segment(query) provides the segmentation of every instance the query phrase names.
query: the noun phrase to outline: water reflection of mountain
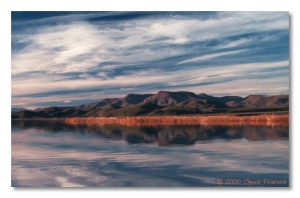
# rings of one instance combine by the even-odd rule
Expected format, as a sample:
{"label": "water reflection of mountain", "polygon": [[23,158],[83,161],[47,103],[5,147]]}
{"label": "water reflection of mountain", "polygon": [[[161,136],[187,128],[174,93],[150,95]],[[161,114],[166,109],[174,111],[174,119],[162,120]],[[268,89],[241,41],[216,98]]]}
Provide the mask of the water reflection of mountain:
{"label": "water reflection of mountain", "polygon": [[111,125],[70,125],[62,123],[54,122],[18,121],[12,121],[12,131],[15,131],[34,128],[34,129],[52,133],[67,132],[81,133],[90,135],[101,138],[116,140],[120,140],[122,139],[131,144],[134,144],[144,142],[157,144],[161,146],[172,145],[189,145],[193,144],[197,141],[203,141],[217,139],[239,139],[244,138],[250,141],[277,140],[289,140],[289,127],[270,127],[238,126],[234,127],[230,126],[158,126],[152,127],[148,126],[139,127]]}

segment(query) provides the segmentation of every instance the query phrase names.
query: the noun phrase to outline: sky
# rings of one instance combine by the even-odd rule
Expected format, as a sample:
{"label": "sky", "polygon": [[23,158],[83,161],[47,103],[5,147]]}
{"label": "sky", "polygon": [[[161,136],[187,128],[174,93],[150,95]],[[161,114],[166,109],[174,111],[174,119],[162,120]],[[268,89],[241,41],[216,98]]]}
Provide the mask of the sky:
{"label": "sky", "polygon": [[11,12],[11,103],[13,107],[23,107],[31,109],[47,106],[65,106],[83,104],[111,97],[123,97],[130,93],[155,93],[161,90],[170,91],[190,91],[197,94],[204,93],[216,96],[232,95],[245,96],[252,94],[274,95],[279,94],[289,94],[289,12],[271,12],[266,12]]}

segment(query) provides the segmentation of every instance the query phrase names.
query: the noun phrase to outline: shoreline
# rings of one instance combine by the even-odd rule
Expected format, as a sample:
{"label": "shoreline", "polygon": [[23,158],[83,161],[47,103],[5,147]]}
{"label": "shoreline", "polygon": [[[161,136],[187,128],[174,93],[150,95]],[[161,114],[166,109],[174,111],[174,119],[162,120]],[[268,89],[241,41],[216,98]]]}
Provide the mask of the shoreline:
{"label": "shoreline", "polygon": [[289,114],[261,114],[257,115],[187,115],[165,116],[134,116],[112,117],[84,117],[62,118],[24,119],[13,119],[10,121],[39,121],[62,122],[66,124],[73,125],[112,125],[135,126],[159,126],[182,125],[209,125],[232,126],[289,126]]}

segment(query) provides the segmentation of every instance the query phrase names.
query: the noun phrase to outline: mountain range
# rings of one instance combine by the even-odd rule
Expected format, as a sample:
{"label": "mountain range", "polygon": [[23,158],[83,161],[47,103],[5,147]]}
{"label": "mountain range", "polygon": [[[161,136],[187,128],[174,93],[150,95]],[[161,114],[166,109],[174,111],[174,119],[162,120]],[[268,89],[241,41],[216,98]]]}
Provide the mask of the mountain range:
{"label": "mountain range", "polygon": [[254,112],[258,113],[265,112],[289,111],[289,95],[274,95],[270,96],[260,95],[250,95],[246,97],[232,96],[215,97],[203,93],[199,94],[185,91],[174,92],[166,91],[160,91],[155,94],[129,94],[123,98],[106,98],[96,102],[82,105],[62,107],[53,107],[39,108],[33,111],[23,109],[17,112],[12,112],[11,117],[14,119],[49,118],[78,117],[97,117],[101,116],[105,117],[122,116],[155,115],[178,115],[201,114],[228,113],[245,113]]}

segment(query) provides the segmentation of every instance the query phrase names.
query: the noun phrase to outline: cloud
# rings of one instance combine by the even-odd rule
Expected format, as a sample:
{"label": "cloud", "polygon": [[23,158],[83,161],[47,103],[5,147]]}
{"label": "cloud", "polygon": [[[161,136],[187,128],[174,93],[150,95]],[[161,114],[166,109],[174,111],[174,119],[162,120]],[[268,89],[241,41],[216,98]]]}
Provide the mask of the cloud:
{"label": "cloud", "polygon": [[191,59],[185,60],[178,63],[176,64],[178,65],[186,63],[190,63],[199,62],[206,60],[215,58],[220,56],[224,56],[240,53],[247,51],[245,50],[237,50],[235,51],[223,52],[212,54],[202,56],[193,58]]}
{"label": "cloud", "polygon": [[[84,59],[78,57],[89,54],[93,49],[102,44],[96,39],[95,32],[96,30],[91,26],[87,24],[77,24],[75,25],[69,25],[63,26],[63,25],[42,29],[41,32],[35,35],[28,36],[27,39],[32,42],[20,52],[12,56],[12,74],[31,71],[40,71],[38,70],[53,72],[61,72],[84,71],[102,61],[100,60],[102,59],[94,56]],[[99,43],[96,45],[93,43]]]}
{"label": "cloud", "polygon": [[[50,78],[42,83],[33,83],[30,80],[26,82],[22,81],[18,84],[14,85],[12,91],[12,103],[18,103],[19,100],[23,101],[23,105],[32,106],[36,104],[44,106],[52,106],[60,104],[65,105],[65,101],[72,101],[67,105],[82,104],[99,100],[102,98],[112,97],[121,98],[130,93],[155,93],[159,90],[180,91],[191,91],[197,93],[205,92],[214,95],[235,95],[246,96],[252,94],[283,94],[289,92],[289,85],[288,69],[289,61],[283,61],[281,62],[257,63],[242,64],[227,66],[218,66],[218,69],[211,67],[204,68],[196,66],[193,68],[170,71],[155,70],[139,71],[130,72],[125,75],[109,79],[88,78],[88,80],[80,79],[76,79],[60,81],[54,81]],[[49,87],[45,93],[44,86]],[[24,91],[23,87],[31,87],[25,90]],[[37,79],[38,82],[42,79]],[[45,78],[41,76],[38,78]]]}
{"label": "cloud", "polygon": [[[142,13],[119,12],[105,13],[101,12],[75,13],[24,21],[24,26],[20,21],[12,20],[12,100],[17,103],[23,102],[35,97],[44,97],[45,102],[56,97],[56,101],[74,100],[80,96],[85,89],[89,93],[93,93],[93,99],[109,96],[126,94],[125,91],[131,90],[137,93],[148,92],[157,92],[161,88],[172,90],[176,90],[184,88],[196,92],[200,85],[207,85],[217,84],[221,87],[214,90],[206,89],[213,93],[226,91],[221,88],[222,82],[231,82],[230,87],[235,87],[233,83],[249,74],[245,71],[256,64],[261,65],[252,67],[258,69],[268,68],[267,64],[272,63],[276,64],[288,60],[288,12],[216,12],[208,13],[196,12],[186,13],[174,12],[170,13],[158,12],[146,14]],[[251,77],[257,79],[263,76],[258,72],[251,71]],[[253,90],[258,89],[260,83],[252,84]],[[275,71],[271,70],[266,77],[271,78]],[[114,93],[114,90],[120,90],[119,94]],[[264,89],[265,94],[271,90]],[[279,87],[287,87],[285,83]],[[288,71],[287,67],[284,71]],[[234,94],[242,94],[238,92]]]}

